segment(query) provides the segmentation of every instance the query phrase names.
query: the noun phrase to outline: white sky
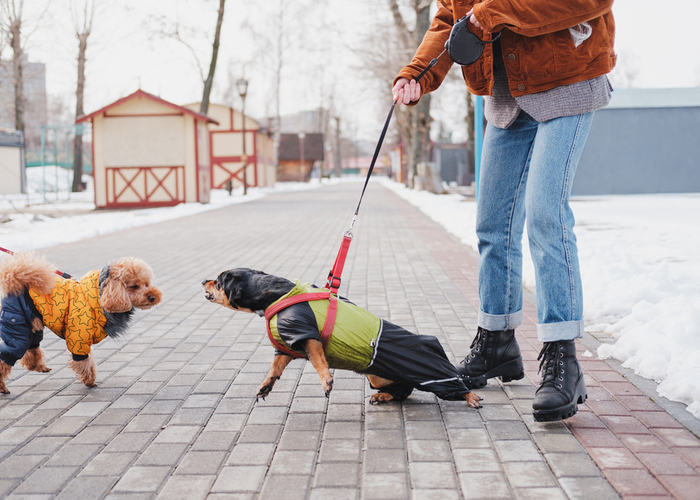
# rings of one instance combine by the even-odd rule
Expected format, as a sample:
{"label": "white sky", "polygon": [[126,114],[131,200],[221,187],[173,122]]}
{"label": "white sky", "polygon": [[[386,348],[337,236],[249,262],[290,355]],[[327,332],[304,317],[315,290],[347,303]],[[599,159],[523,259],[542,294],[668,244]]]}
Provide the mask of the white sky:
{"label": "white sky", "polygon": [[[178,104],[201,100],[202,83],[192,54],[184,45],[153,35],[153,18],[166,14],[172,18],[178,14],[184,27],[197,27],[203,36],[187,35],[207,70],[218,0],[97,0],[101,5],[89,43],[85,111],[90,112],[132,92],[139,87]],[[289,32],[296,34],[298,40],[289,43],[283,74],[281,108],[283,114],[327,104],[331,89],[345,124],[356,128],[356,136],[375,140],[390,104],[380,95],[381,83],[365,79],[359,69],[364,63],[356,53],[376,21],[389,15],[385,0],[288,0],[283,2],[290,11],[285,24]],[[627,81],[632,74],[634,87],[684,87],[700,85],[700,32],[695,25],[700,16],[700,3],[696,0],[617,0],[613,6],[617,28],[616,47],[619,57],[617,82]],[[231,72],[235,80],[243,70],[251,82],[247,106],[251,116],[260,117],[274,113],[273,59],[268,43],[251,35],[251,30],[275,36],[272,13],[281,0],[258,2],[227,0],[213,101],[221,101]],[[47,90],[50,95],[61,96],[74,108],[77,44],[72,28],[69,3],[83,0],[51,0],[48,12],[28,41],[26,50],[31,60],[47,64]],[[451,128],[463,128],[461,111],[455,111],[454,101],[463,98],[462,85],[446,85],[435,94],[433,115]],[[25,0],[28,26],[33,28],[32,22],[48,0]],[[239,105],[237,95],[231,105]]]}

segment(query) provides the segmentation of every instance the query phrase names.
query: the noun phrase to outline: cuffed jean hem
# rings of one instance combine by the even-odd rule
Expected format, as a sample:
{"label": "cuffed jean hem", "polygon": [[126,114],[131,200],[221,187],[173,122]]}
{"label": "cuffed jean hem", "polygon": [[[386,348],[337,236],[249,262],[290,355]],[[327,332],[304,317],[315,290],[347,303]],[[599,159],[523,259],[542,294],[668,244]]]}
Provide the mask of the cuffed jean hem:
{"label": "cuffed jean hem", "polygon": [[579,338],[583,338],[584,328],[584,324],[583,320],[578,320],[574,321],[570,321],[542,324],[537,324],[538,340],[542,342],[552,342],[562,340],[573,340]]}
{"label": "cuffed jean hem", "polygon": [[494,315],[488,314],[480,310],[478,314],[477,322],[477,326],[490,331],[499,331],[515,329],[521,325],[523,321],[523,311],[521,310],[510,314],[500,315]]}

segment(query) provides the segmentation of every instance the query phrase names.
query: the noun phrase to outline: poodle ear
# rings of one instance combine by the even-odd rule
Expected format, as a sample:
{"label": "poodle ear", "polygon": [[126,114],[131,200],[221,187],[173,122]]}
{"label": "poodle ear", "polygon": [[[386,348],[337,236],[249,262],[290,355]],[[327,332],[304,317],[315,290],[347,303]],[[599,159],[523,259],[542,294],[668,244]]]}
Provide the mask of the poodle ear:
{"label": "poodle ear", "polygon": [[100,302],[102,307],[106,312],[113,313],[121,313],[130,311],[133,307],[125,285],[121,280],[109,277],[105,282],[100,292]]}

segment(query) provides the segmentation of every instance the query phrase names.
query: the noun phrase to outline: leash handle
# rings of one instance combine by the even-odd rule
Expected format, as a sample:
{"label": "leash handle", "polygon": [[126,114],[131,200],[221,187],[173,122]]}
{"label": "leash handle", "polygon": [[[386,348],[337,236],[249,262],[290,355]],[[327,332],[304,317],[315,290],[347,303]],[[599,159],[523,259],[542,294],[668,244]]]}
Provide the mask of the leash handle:
{"label": "leash handle", "polygon": [[[57,270],[53,271],[58,275],[65,279],[74,279],[72,280],[78,281],[75,277],[67,273]],[[14,252],[11,251],[2,247],[0,247],[0,251],[1,251],[10,255],[14,255]]]}

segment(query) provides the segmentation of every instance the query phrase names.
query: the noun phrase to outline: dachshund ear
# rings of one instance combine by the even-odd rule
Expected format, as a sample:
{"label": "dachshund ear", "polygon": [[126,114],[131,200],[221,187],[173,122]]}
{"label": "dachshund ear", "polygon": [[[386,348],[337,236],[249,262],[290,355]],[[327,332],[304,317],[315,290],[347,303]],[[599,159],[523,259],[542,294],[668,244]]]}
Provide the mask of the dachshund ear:
{"label": "dachshund ear", "polygon": [[121,280],[109,277],[105,282],[100,292],[100,302],[102,307],[106,312],[113,313],[121,313],[130,311],[133,307],[130,299],[128,295],[126,287]]}
{"label": "dachshund ear", "polygon": [[229,273],[222,273],[216,278],[228,299],[229,303],[233,308],[238,309],[238,306],[234,303],[241,298],[243,294],[243,282],[231,274]]}

